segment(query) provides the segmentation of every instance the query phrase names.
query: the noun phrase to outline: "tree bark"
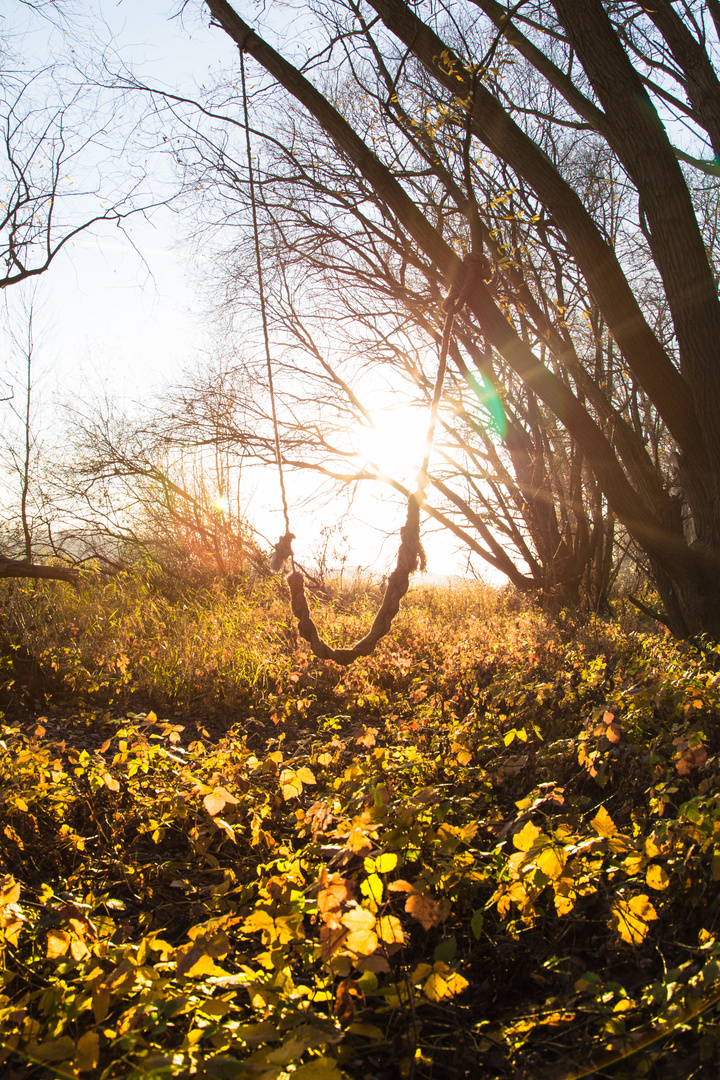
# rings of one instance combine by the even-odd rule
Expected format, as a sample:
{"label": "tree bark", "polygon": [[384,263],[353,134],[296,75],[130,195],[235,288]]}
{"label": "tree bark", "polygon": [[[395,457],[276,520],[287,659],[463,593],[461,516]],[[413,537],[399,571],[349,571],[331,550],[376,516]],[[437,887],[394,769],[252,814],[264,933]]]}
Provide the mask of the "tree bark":
{"label": "tree bark", "polygon": [[20,578],[62,580],[77,586],[79,579],[79,572],[72,568],[35,564],[2,556],[0,556],[0,578]]}

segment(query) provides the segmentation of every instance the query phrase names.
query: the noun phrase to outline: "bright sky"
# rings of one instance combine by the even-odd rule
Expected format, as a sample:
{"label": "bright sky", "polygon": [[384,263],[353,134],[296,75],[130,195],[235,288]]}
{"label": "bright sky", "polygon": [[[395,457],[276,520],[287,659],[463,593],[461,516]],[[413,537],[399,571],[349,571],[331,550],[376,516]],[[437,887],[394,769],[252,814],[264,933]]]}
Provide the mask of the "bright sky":
{"label": "bright sky", "polygon": [[[186,240],[194,222],[161,208],[147,218],[135,216],[122,229],[104,224],[78,237],[37,284],[43,323],[52,327],[52,340],[47,362],[53,366],[46,377],[61,401],[89,400],[106,392],[126,402],[143,401],[158,385],[178,374],[201,351],[211,345],[211,331],[192,283],[203,275]],[[192,96],[193,88],[234,59],[235,49],[220,30],[203,26],[193,13],[184,21],[168,19],[179,4],[160,0],[97,0],[86,8],[89,14],[101,13],[108,26],[107,39],[135,72],[149,83]],[[377,532],[361,528],[360,521],[394,528],[386,504],[377,504],[367,491],[354,508],[360,519],[357,526],[364,557],[351,554],[349,565],[367,561],[368,550],[377,552],[381,572],[396,549],[395,541],[382,543]],[[283,530],[277,497],[277,478],[263,477],[253,503],[254,520],[263,533],[274,538]],[[454,556],[454,543],[430,531],[425,538],[431,570],[438,574],[463,573],[465,561]],[[298,510],[292,520],[298,535],[297,554],[306,559],[317,545],[320,526],[331,523],[333,514],[304,517]],[[394,427],[401,443],[408,442],[399,420]],[[397,527],[405,513],[399,505]],[[305,532],[313,539],[304,543],[300,538]]]}
{"label": "bright sky", "polygon": [[[186,241],[193,224],[160,207],[147,219],[136,214],[120,229],[113,225],[100,225],[77,238],[42,281],[42,291],[52,310],[55,333],[55,350],[67,366],[69,378],[79,377],[81,394],[97,378],[100,383],[110,380],[113,391],[132,399],[145,395],[153,386],[180,369],[207,340],[207,328],[192,287],[191,253]],[[157,85],[190,93],[211,68],[228,59],[221,52],[218,32],[188,22],[184,25],[168,17],[178,5],[162,0],[101,0],[87,7],[102,13],[119,54],[143,77]]]}

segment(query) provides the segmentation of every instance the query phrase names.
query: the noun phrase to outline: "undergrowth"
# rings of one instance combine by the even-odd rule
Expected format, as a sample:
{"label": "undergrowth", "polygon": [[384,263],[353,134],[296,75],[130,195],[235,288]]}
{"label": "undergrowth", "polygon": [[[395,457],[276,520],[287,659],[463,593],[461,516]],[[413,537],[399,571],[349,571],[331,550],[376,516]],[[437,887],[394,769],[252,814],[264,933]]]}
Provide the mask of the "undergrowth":
{"label": "undergrowth", "polygon": [[[137,573],[93,590],[11,587],[2,609],[7,709],[0,736],[0,1061],[8,1079],[97,1076],[105,1080],[176,1077],[320,1080],[414,1078],[716,1077],[719,1063],[720,881],[720,654],[708,644],[684,645],[619,621],[556,624],[485,589],[417,590],[409,595],[391,635],[372,656],[345,670],[315,660],[297,639],[279,590],[163,594],[149,576]],[[339,598],[324,608],[325,631],[339,644],[362,635],[372,614],[372,597]]]}

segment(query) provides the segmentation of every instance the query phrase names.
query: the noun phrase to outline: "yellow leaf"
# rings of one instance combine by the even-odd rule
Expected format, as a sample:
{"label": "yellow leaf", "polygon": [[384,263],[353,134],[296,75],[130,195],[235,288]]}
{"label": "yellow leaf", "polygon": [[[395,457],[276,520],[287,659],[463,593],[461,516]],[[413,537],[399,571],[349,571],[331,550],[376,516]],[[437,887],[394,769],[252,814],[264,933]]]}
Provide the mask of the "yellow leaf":
{"label": "yellow leaf", "polygon": [[209,814],[213,817],[222,811],[227,804],[233,805],[237,805],[238,800],[223,787],[215,787],[213,791],[206,795],[203,800],[204,805]]}
{"label": "yellow leaf", "polygon": [[535,858],[535,864],[546,876],[552,880],[556,880],[562,875],[567,859],[567,854],[563,849],[548,845],[541,850]]}
{"label": "yellow leaf", "polygon": [[452,997],[462,992],[469,985],[467,980],[456,972],[453,971],[444,976]]}
{"label": "yellow leaf", "polygon": [[434,965],[433,972],[428,979],[423,988],[426,995],[430,1000],[437,1001],[457,995],[468,986],[468,981],[451,969],[445,963],[439,962]]}
{"label": "yellow leaf", "polygon": [[49,959],[54,959],[58,958],[66,953],[70,945],[71,938],[67,932],[58,929],[48,930],[47,937],[46,957]]}
{"label": "yellow leaf", "polygon": [[617,827],[605,808],[601,806],[597,813],[590,823],[598,834],[604,838],[609,838],[617,832]]}
{"label": "yellow leaf", "polygon": [[646,874],[646,882],[649,887],[658,891],[662,891],[668,888],[669,882],[669,876],[666,870],[660,864],[652,864],[648,866]]}
{"label": "yellow leaf", "polygon": [[297,770],[296,775],[299,780],[304,784],[313,785],[317,783],[315,776],[309,768],[303,766]]}
{"label": "yellow leaf", "polygon": [[561,916],[569,913],[573,908],[577,899],[577,894],[573,886],[573,881],[562,878],[554,885],[554,902],[557,913]]}
{"label": "yellow leaf", "polygon": [[361,929],[349,933],[345,939],[344,944],[347,948],[361,956],[368,956],[373,954],[379,948],[379,941],[377,935],[373,930]]}
{"label": "yellow leaf", "polygon": [[17,903],[21,892],[21,887],[10,874],[0,878],[0,906],[5,906]]}
{"label": "yellow leaf", "polygon": [[383,888],[383,883],[381,879],[377,874],[373,873],[361,884],[361,891],[366,897],[376,905],[380,904],[382,900]]}
{"label": "yellow leaf", "polygon": [[77,940],[72,940],[70,946],[70,951],[74,960],[79,961],[87,958],[90,954],[89,950],[83,941]]}
{"label": "yellow leaf", "polygon": [[93,1031],[88,1031],[78,1040],[74,1062],[75,1067],[80,1071],[88,1071],[97,1068],[99,1060],[99,1037],[97,1033]]}
{"label": "yellow leaf", "polygon": [[439,1001],[444,998],[452,996],[448,985],[444,978],[437,972],[433,972],[429,977],[423,988],[424,992],[429,999],[433,1001]]}
{"label": "yellow leaf", "polygon": [[360,855],[365,855],[370,849],[372,845],[364,833],[361,828],[355,828],[350,831],[345,845],[348,850]]}
{"label": "yellow leaf", "polygon": [[266,911],[261,909],[257,909],[250,914],[245,920],[242,926],[243,931],[250,933],[260,931],[274,931],[274,921],[271,915]]}
{"label": "yellow leaf", "polygon": [[116,792],[120,790],[120,785],[118,781],[110,774],[106,772],[102,777],[103,782],[107,788],[111,791]]}
{"label": "yellow leaf", "polygon": [[360,907],[354,907],[342,916],[342,924],[352,932],[371,929],[375,926],[375,917],[371,912],[364,908]]}
{"label": "yellow leaf", "polygon": [[520,831],[514,834],[512,838],[513,844],[519,851],[528,851],[536,839],[541,834],[541,830],[531,822],[529,820]]}
{"label": "yellow leaf", "polygon": [[473,821],[464,826],[461,831],[461,837],[462,841],[469,844],[475,837],[478,831],[479,825],[477,821]]}
{"label": "yellow leaf", "polygon": [[398,856],[394,853],[384,853],[379,855],[375,861],[375,869],[378,874],[388,873],[396,868],[398,861]]}
{"label": "yellow leaf", "polygon": [[404,943],[404,934],[399,919],[393,916],[384,916],[377,921],[377,931],[378,935],[385,944]]}
{"label": "yellow leaf", "polygon": [[670,847],[666,838],[661,838],[657,832],[653,832],[645,839],[645,852],[648,857],[651,858],[669,853]]}
{"label": "yellow leaf", "polygon": [[177,966],[177,974],[190,977],[199,977],[212,974],[216,971],[216,966],[213,958],[198,947],[193,949],[179,959]]}
{"label": "yellow leaf", "polygon": [[627,856],[623,861],[623,868],[630,877],[638,873],[643,867],[646,861],[645,857],[638,853],[634,853]]}
{"label": "yellow leaf", "polygon": [[230,824],[218,816],[214,816],[214,824],[223,831],[233,843],[237,843],[234,830]]}
{"label": "yellow leaf", "polygon": [[643,941],[648,931],[648,922],[657,918],[657,914],[647,895],[643,894],[631,898],[629,901],[619,900],[613,905],[612,912],[617,921],[617,929],[622,939],[629,944],[637,945]]}
{"label": "yellow leaf", "polygon": [[210,816],[214,816],[220,813],[223,809],[225,805],[225,800],[222,796],[213,791],[204,797],[203,802],[205,808]]}
{"label": "yellow leaf", "polygon": [[444,854],[449,854],[455,851],[461,842],[461,830],[444,822],[437,828],[437,838],[439,842],[441,852]]}
{"label": "yellow leaf", "polygon": [[281,772],[280,779],[280,785],[283,796],[286,801],[292,798],[298,797],[302,793],[303,787],[302,781],[293,770],[286,769]]}

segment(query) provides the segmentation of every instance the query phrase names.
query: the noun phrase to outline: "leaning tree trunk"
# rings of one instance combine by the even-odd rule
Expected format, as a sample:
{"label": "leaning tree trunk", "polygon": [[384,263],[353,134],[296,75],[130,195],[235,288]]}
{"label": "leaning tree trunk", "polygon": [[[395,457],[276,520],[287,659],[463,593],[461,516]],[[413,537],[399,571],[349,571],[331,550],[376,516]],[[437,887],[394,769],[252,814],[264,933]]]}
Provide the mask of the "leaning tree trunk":
{"label": "leaning tree trunk", "polygon": [[4,556],[0,556],[0,578],[7,578],[46,579],[67,581],[74,585],[78,584],[79,576],[78,571],[72,568],[37,564],[9,558]]}

